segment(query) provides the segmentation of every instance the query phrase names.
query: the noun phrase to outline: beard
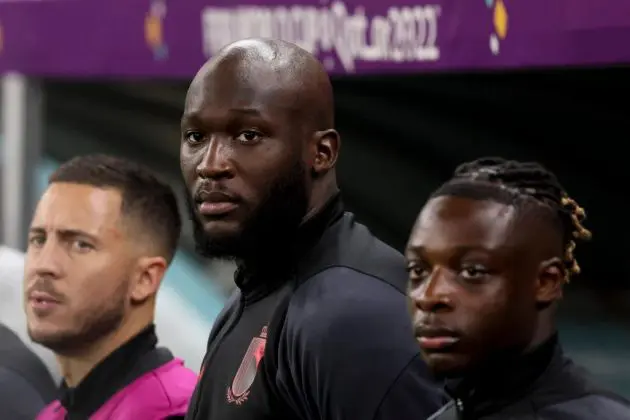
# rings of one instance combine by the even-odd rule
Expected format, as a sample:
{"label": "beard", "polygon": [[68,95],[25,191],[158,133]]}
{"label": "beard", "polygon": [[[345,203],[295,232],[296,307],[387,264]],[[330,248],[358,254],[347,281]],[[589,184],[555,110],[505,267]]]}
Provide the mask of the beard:
{"label": "beard", "polygon": [[27,332],[32,341],[49,349],[58,355],[70,357],[77,354],[81,354],[84,350],[93,346],[102,339],[118,329],[123,321],[126,312],[125,303],[127,288],[125,283],[110,297],[105,300],[99,305],[91,305],[71,316],[76,324],[69,328],[63,328],[56,331],[47,332],[29,328]]}
{"label": "beard", "polygon": [[301,161],[297,161],[295,165],[286,173],[276,178],[269,188],[258,206],[242,225],[238,232],[233,235],[216,238],[211,237],[205,230],[195,211],[193,200],[189,192],[186,195],[189,213],[193,226],[193,230],[196,252],[205,258],[236,259],[248,262],[260,261],[274,254],[281,253],[284,248],[291,247],[295,239],[299,228],[308,210],[308,197],[306,183],[306,169]]}

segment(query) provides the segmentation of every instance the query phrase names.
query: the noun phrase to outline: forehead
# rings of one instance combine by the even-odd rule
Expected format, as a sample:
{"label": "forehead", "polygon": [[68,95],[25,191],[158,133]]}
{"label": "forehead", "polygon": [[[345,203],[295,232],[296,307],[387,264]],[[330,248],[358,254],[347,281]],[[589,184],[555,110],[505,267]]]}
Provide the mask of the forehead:
{"label": "forehead", "polygon": [[488,200],[480,200],[451,196],[442,196],[430,199],[421,212],[412,231],[408,246],[409,250],[420,248],[429,248],[435,250],[445,250],[455,248],[482,248],[488,250],[500,249],[512,242],[516,208],[512,206]]}
{"label": "forehead", "polygon": [[211,118],[218,114],[232,110],[248,110],[255,111],[268,118],[279,118],[294,110],[297,96],[288,83],[283,83],[281,76],[270,67],[254,64],[225,64],[211,68],[204,74],[198,75],[192,83],[187,95],[184,114],[184,119],[191,117],[204,118]]}
{"label": "forehead", "polygon": [[114,189],[105,189],[84,185],[65,183],[54,183],[48,187],[37,206],[31,226],[48,230],[75,230],[82,231],[95,236],[101,236],[118,232],[118,222],[121,210],[122,198],[120,192]]}

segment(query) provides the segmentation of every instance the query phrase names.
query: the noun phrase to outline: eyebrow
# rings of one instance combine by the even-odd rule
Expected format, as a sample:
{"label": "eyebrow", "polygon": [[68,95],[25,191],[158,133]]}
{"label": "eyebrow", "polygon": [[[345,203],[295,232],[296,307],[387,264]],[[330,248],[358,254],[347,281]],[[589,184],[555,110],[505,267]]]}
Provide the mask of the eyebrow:
{"label": "eyebrow", "polygon": [[[99,240],[95,236],[85,231],[78,229],[65,228],[63,229],[55,229],[55,232],[60,236],[64,238],[84,237],[95,241]],[[30,234],[46,234],[46,230],[43,227],[35,226],[29,229]]]}
{"label": "eyebrow", "polygon": [[198,112],[194,111],[196,112],[186,112],[182,115],[181,119],[181,123],[195,122],[199,120],[198,113]]}
{"label": "eyebrow", "polygon": [[[458,254],[464,254],[473,251],[491,252],[495,252],[498,250],[496,249],[481,246],[459,245],[454,247],[450,247],[449,250],[454,250]],[[422,245],[412,245],[406,248],[406,256],[410,252],[418,253],[422,254],[426,253],[426,247]]]}
{"label": "eyebrow", "polygon": [[[232,108],[228,109],[228,114],[240,114],[252,116],[261,116],[262,112],[256,108],[245,107],[247,108]],[[180,119],[183,121],[192,121],[200,119],[199,114],[202,112],[198,109],[191,111],[185,111]]]}
{"label": "eyebrow", "polygon": [[235,113],[248,115],[259,116],[263,114],[258,109],[254,108],[232,108],[228,110],[231,113]]}

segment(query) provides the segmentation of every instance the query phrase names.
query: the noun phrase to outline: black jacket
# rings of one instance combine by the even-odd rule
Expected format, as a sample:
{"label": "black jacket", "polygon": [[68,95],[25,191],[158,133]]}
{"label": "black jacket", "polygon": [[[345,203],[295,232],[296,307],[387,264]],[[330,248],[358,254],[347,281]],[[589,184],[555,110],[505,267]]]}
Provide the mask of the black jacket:
{"label": "black jacket", "polygon": [[194,395],[186,419],[197,420],[265,419],[346,420],[423,420],[440,407],[443,400],[438,388],[432,383],[413,336],[404,293],[407,277],[402,255],[378,240],[349,213],[343,213],[339,200],[334,200],[325,210],[302,228],[298,248],[303,248],[293,265],[285,259],[291,270],[279,270],[257,282],[266,285],[262,294],[243,288],[234,294],[217,320],[211,333],[201,378]]}
{"label": "black jacket", "polygon": [[0,418],[15,420],[32,420],[48,403],[54,399],[56,388],[49,372],[41,360],[30,350],[26,346],[13,331],[0,323]]}
{"label": "black jacket", "polygon": [[555,336],[534,352],[505,364],[481,372],[473,385],[468,385],[462,380],[449,382],[447,389],[453,400],[431,417],[430,420],[630,420],[630,402],[610,392],[596,386],[585,370],[576,365],[564,355]]}

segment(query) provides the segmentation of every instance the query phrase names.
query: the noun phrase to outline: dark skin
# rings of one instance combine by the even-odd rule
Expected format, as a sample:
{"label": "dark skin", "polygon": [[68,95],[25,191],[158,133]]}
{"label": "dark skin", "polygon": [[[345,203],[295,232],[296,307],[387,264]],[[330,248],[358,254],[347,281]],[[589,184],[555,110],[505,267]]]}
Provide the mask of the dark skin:
{"label": "dark skin", "polygon": [[[312,55],[296,46],[285,42],[253,39],[237,42],[228,46],[217,56],[203,66],[194,79],[189,89],[181,124],[181,145],[180,162],[187,189],[192,198],[198,198],[201,190],[218,200],[224,199],[236,204],[231,211],[218,215],[201,214],[199,202],[194,203],[193,212],[206,235],[219,240],[239,238],[248,222],[253,220],[270,194],[271,186],[276,185],[300,167],[307,200],[302,220],[316,213],[337,190],[335,169],[340,143],[339,134],[334,130],[332,92],[328,77],[321,65]],[[249,256],[233,255],[244,259]]]}
{"label": "dark skin", "polygon": [[408,292],[412,317],[423,355],[432,370],[439,376],[452,377],[467,375],[498,355],[526,351],[537,346],[551,336],[555,330],[553,318],[554,302],[561,298],[564,270],[559,257],[562,248],[560,236],[551,228],[547,217],[540,217],[543,210],[523,210],[514,206],[488,200],[480,200],[451,196],[440,196],[430,200],[422,210],[411,233],[406,252],[410,275]]}

